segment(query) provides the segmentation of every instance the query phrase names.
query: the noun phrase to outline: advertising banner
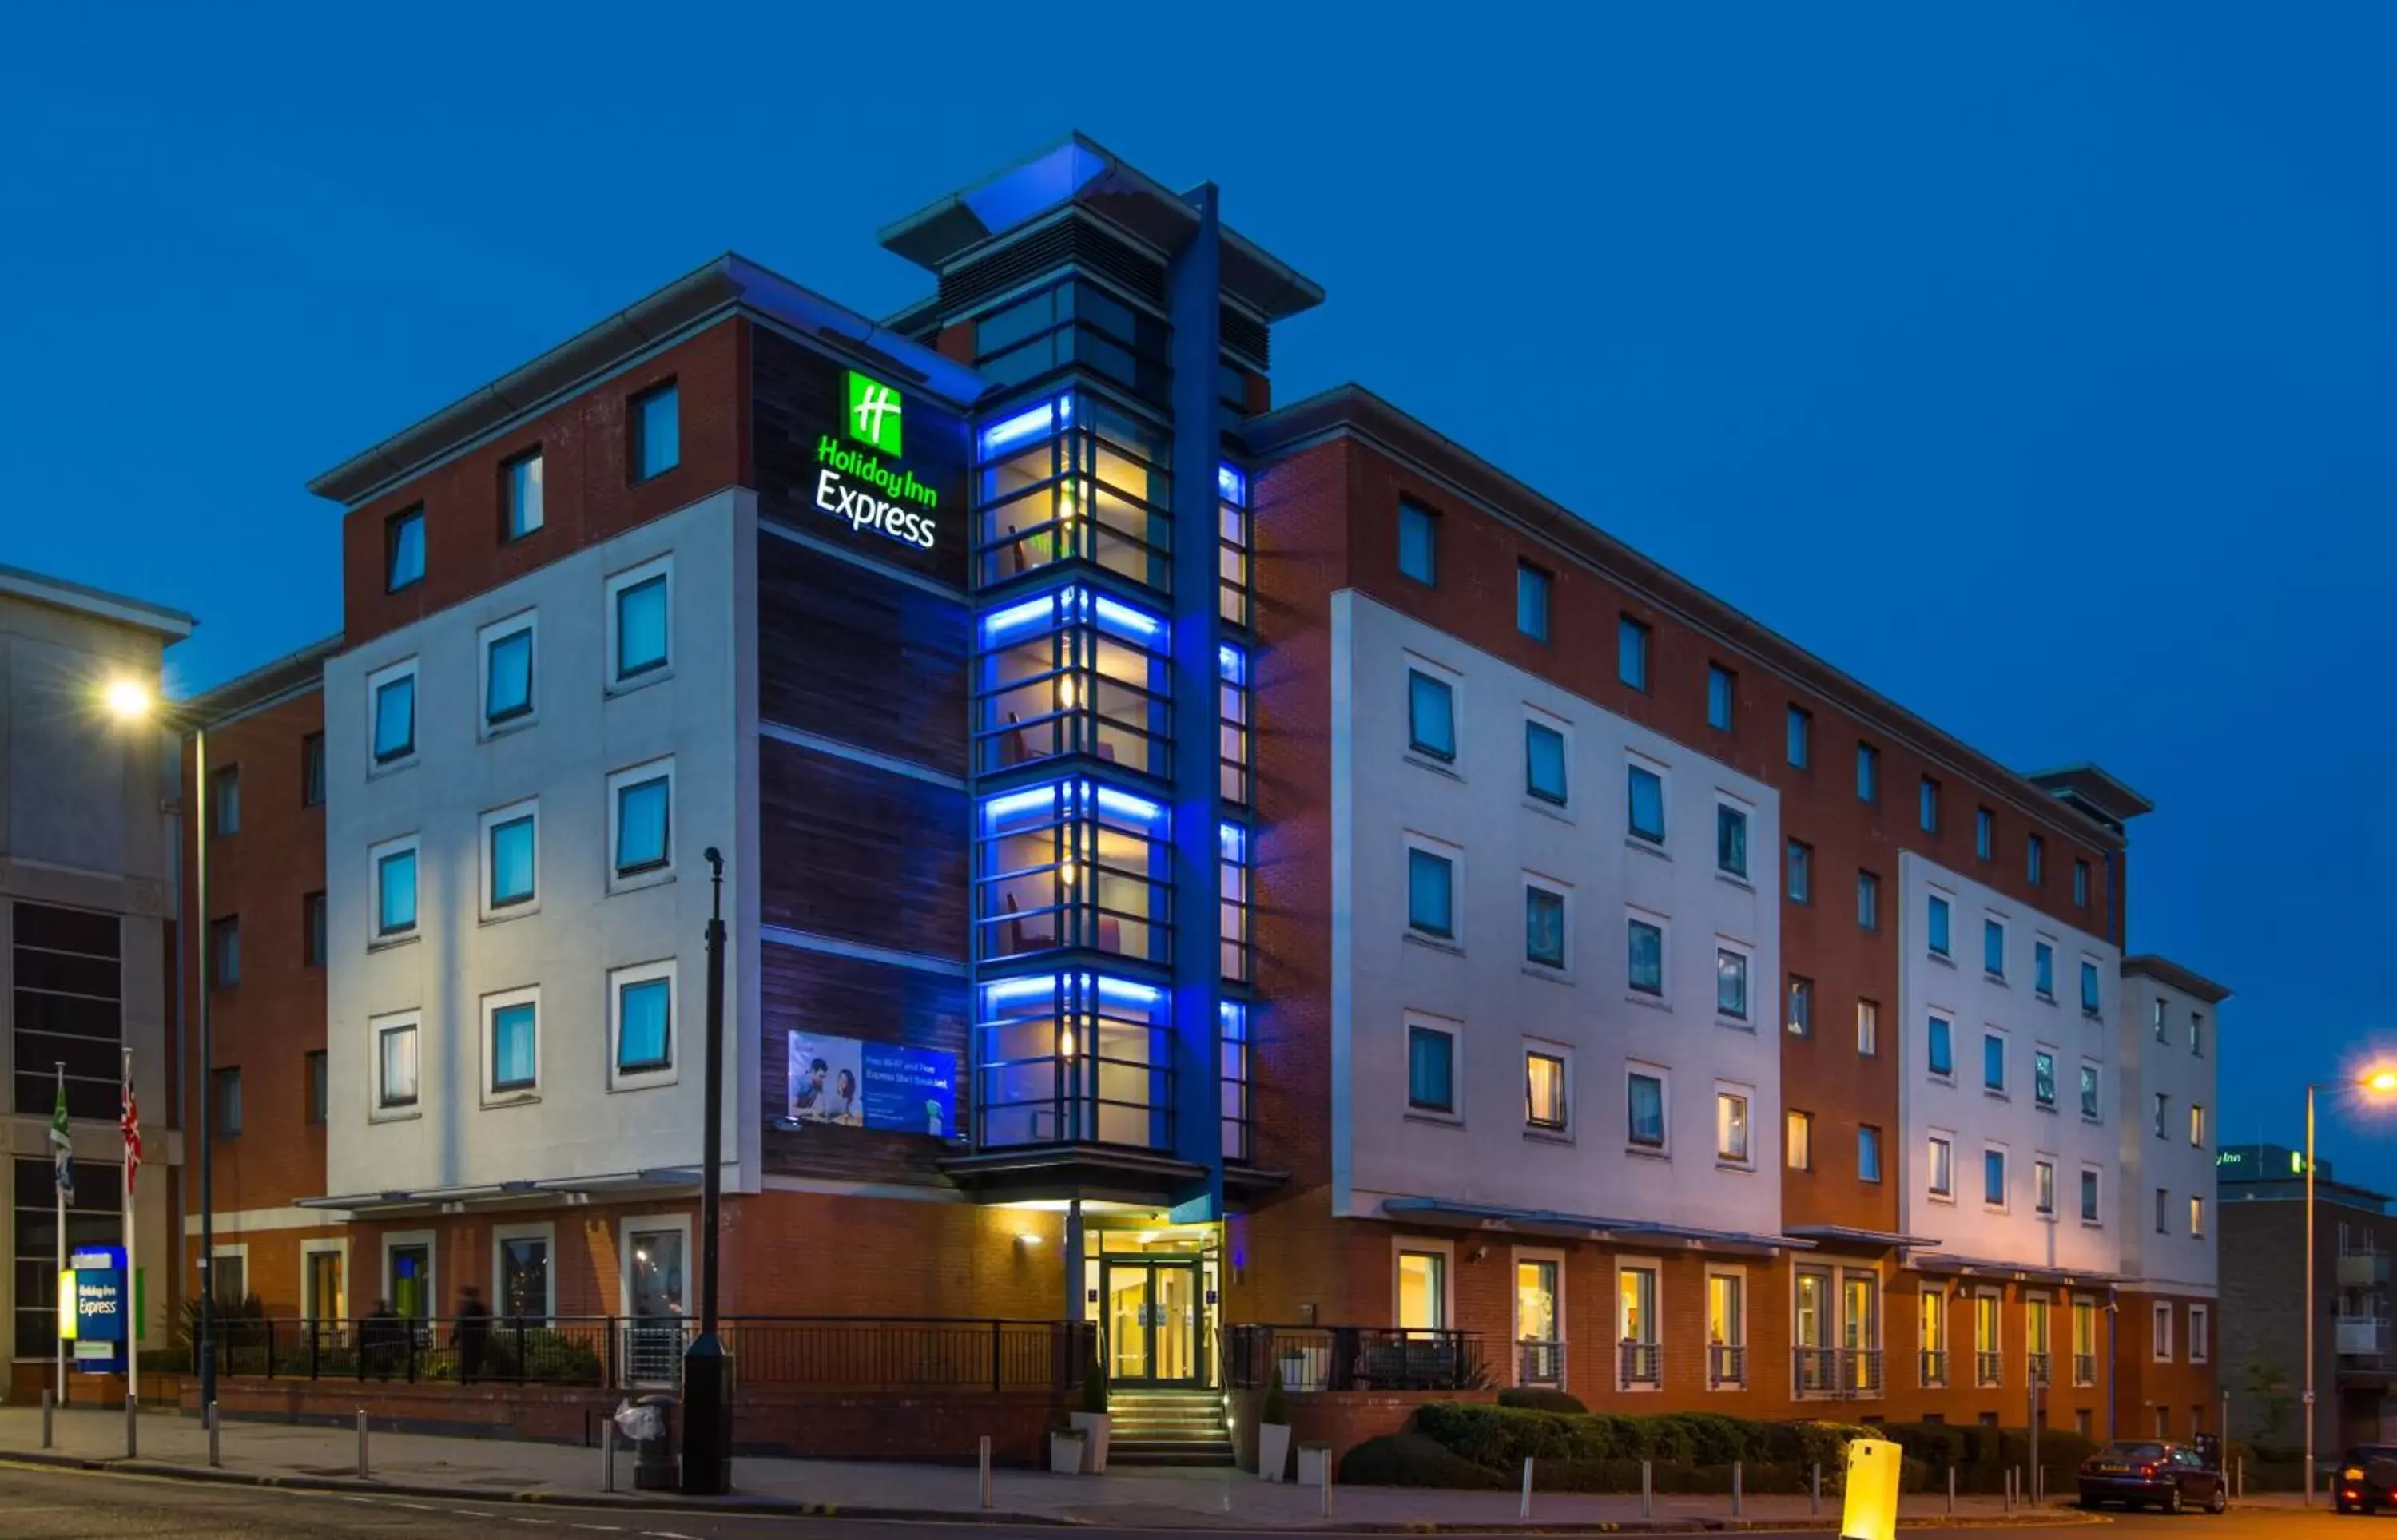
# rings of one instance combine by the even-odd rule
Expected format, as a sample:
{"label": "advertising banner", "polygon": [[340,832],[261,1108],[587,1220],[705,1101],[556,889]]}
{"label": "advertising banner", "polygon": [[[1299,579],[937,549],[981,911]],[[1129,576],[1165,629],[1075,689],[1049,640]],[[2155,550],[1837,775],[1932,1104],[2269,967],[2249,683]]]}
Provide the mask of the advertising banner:
{"label": "advertising banner", "polygon": [[60,1276],[60,1334],[72,1342],[74,1367],[88,1373],[122,1373],[126,1367],[130,1302],[122,1247],[76,1247],[70,1255],[68,1269]]}
{"label": "advertising banner", "polygon": [[956,1134],[957,1055],[943,1051],[861,1041],[821,1033],[791,1031],[788,1038],[789,1121],[798,1123],[822,1123],[946,1138]]}

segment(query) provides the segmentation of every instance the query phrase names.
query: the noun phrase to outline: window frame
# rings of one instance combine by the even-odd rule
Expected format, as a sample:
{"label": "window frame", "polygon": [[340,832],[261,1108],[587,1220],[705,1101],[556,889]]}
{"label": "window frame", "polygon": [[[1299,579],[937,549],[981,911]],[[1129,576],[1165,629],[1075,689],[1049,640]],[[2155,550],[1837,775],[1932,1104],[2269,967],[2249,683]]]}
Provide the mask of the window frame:
{"label": "window frame", "polygon": [[[1571,806],[1572,762],[1573,740],[1570,726],[1560,720],[1534,710],[1527,712],[1524,721],[1524,785],[1526,797],[1548,808],[1563,809]],[[1534,733],[1547,733],[1557,740],[1558,769],[1562,783],[1553,794],[1538,786],[1533,769],[1535,762],[1532,748]]]}
{"label": "window frame", "polygon": [[2032,985],[2034,997],[2052,1006],[2057,1002],[2055,988],[2055,963],[2057,948],[2056,939],[2044,934],[2034,933]]}
{"label": "window frame", "polygon": [[301,746],[301,804],[303,809],[324,806],[327,797],[326,734],[320,730],[303,736]]}
{"label": "window frame", "polygon": [[[1571,1046],[1547,1040],[1527,1038],[1523,1043],[1524,1125],[1527,1132],[1551,1138],[1569,1138],[1572,1134],[1572,1112],[1573,1105],[1573,1057]],[[1547,1122],[1534,1114],[1533,1063],[1535,1059],[1556,1066],[1556,1089],[1559,1105],[1555,1121]]]}
{"label": "window frame", "polygon": [[1813,1019],[1814,982],[1812,978],[1786,972],[1784,1026],[1788,1035],[1809,1040],[1814,1035]]}
{"label": "window frame", "polygon": [[[478,1013],[480,1029],[478,1081],[481,1105],[488,1108],[517,1105],[540,1100],[542,1087],[543,1026],[539,985],[485,994],[480,998]],[[498,1016],[502,1011],[528,1005],[532,1009],[532,1073],[529,1081],[501,1084],[498,1075]]]}
{"label": "window frame", "polygon": [[1929,956],[1952,964],[1953,934],[1955,903],[1951,896],[1935,890],[1926,894],[1925,913],[1925,948]]}
{"label": "window frame", "polygon": [[329,955],[329,913],[328,890],[312,890],[302,895],[302,966],[319,968],[328,966]]}
{"label": "window frame", "polygon": [[[2034,1043],[2032,1086],[2034,1106],[2054,1114],[2058,1109],[2058,1084],[2056,1071],[2058,1051],[2051,1044]],[[2041,1072],[2043,1065],[2047,1082],[2042,1089]]]}
{"label": "window frame", "polygon": [[1860,738],[1857,742],[1855,767],[1855,786],[1858,802],[1877,807],[1880,803],[1881,777],[1881,752],[1877,746]]}
{"label": "window frame", "polygon": [[2073,903],[2076,908],[2084,909],[2088,907],[2093,885],[2090,863],[2084,858],[2076,857],[2074,861],[2073,877]]}
{"label": "window frame", "polygon": [[[616,696],[673,677],[676,670],[675,630],[678,606],[676,601],[673,552],[666,552],[617,571],[604,578],[603,587],[606,695]],[[665,605],[663,657],[627,670],[623,667],[622,612],[623,595],[646,586],[653,580],[662,580]]]}
{"label": "window frame", "polygon": [[[1934,1128],[1926,1131],[1924,1143],[1926,1196],[1930,1201],[1952,1203],[1956,1201],[1953,1182],[1955,1135],[1951,1131]],[[1945,1182],[1941,1180],[1943,1163],[1945,1168]]]}
{"label": "window frame", "polygon": [[[368,673],[364,682],[366,764],[368,777],[394,773],[417,764],[422,749],[422,700],[420,657],[412,655]],[[404,679],[408,682],[408,739],[407,747],[385,758],[378,753],[381,697],[385,689]]]}
{"label": "window frame", "polygon": [[[1983,1078],[1980,1085],[1985,1095],[2011,1100],[2010,1068],[2010,1033],[2003,1029],[1991,1025],[1985,1025],[1983,1034]],[[1993,1046],[1996,1051],[1994,1062],[1998,1077],[1994,1084],[1989,1078],[1992,1062],[1991,1052]]]}
{"label": "window frame", "polygon": [[2081,1221],[2084,1226],[2103,1228],[2103,1169],[2098,1163],[2083,1162],[2080,1168],[2079,1213]]}
{"label": "window frame", "polygon": [[[1463,1041],[1465,1024],[1461,1021],[1409,1010],[1402,1014],[1400,1037],[1405,1117],[1461,1125],[1465,1121],[1466,1095],[1464,1083],[1466,1065]],[[1416,1099],[1414,1077],[1414,1043],[1417,1033],[1442,1039],[1446,1042],[1449,1105],[1444,1107]]]}
{"label": "window frame", "polygon": [[[1985,911],[1983,930],[1983,972],[1985,979],[2002,984],[2007,980],[2006,963],[2010,940],[2010,927],[2006,919]],[[1990,943],[1994,937],[1996,966],[1990,967]]]}
{"label": "window frame", "polygon": [[1877,935],[1880,931],[1881,881],[1879,874],[1864,869],[1857,869],[1857,923],[1859,931]]}
{"label": "window frame", "polygon": [[[1406,755],[1453,774],[1460,756],[1464,736],[1460,707],[1460,675],[1410,653],[1405,658],[1407,670],[1405,704]],[[1420,737],[1416,710],[1416,684],[1418,680],[1445,693],[1448,740],[1445,749]]]}
{"label": "window frame", "polygon": [[2026,839],[2025,872],[2027,885],[2036,888],[2043,886],[2045,844],[2043,836],[2035,830],[2027,832]]}
{"label": "window frame", "polygon": [[2174,1343],[2175,1313],[2173,1305],[2166,1301],[2156,1301],[2151,1304],[2151,1352],[2154,1362],[2170,1363],[2175,1361]]}
{"label": "window frame", "polygon": [[[1573,906],[1572,886],[1540,874],[1525,871],[1522,882],[1525,896],[1525,931],[1524,962],[1527,967],[1543,973],[1561,976],[1571,973],[1573,962]],[[1555,899],[1558,911],[1558,950],[1555,962],[1533,955],[1531,923],[1533,894]]]}
{"label": "window frame", "polygon": [[[406,944],[419,939],[424,929],[424,884],[421,833],[412,831],[368,846],[367,854],[369,901],[367,907],[368,930],[367,940],[370,949]],[[408,925],[386,929],[382,924],[383,902],[382,876],[384,861],[404,853],[414,856],[413,918]]]}
{"label": "window frame", "polygon": [[2099,1060],[2084,1055],[2080,1064],[2081,1115],[2083,1122],[2102,1125],[2104,1107],[2103,1065]]}
{"label": "window frame", "polygon": [[[1670,1070],[1667,1067],[1638,1059],[1627,1059],[1624,1081],[1626,1122],[1625,1137],[1627,1153],[1654,1157],[1671,1158],[1673,1123]],[[1658,1088],[1658,1138],[1653,1143],[1637,1138],[1631,1097],[1633,1082],[1641,1079],[1654,1081]]]}
{"label": "window frame", "polygon": [[1788,767],[1803,770],[1812,770],[1813,713],[1792,702],[1788,706],[1785,731],[1785,759]]}
{"label": "window frame", "polygon": [[1719,733],[1732,734],[1736,732],[1738,673],[1717,661],[1709,660],[1707,680],[1707,725]]}
{"label": "window frame", "polygon": [[243,1086],[240,1066],[212,1066],[208,1072],[208,1094],[210,1100],[210,1137],[219,1140],[239,1137],[243,1131]]}
{"label": "window frame", "polygon": [[[477,830],[478,870],[478,920],[487,923],[506,921],[539,912],[542,901],[542,837],[539,797],[533,797],[479,814]],[[494,896],[498,864],[495,858],[494,839],[500,830],[529,818],[532,825],[532,888],[524,897],[502,901]]]}
{"label": "window frame", "polygon": [[238,988],[241,981],[241,933],[239,913],[235,912],[212,917],[206,925],[208,970],[208,983],[210,990]]}
{"label": "window frame", "polygon": [[[608,1089],[610,1093],[646,1089],[677,1082],[684,1056],[678,1041],[684,1025],[677,979],[678,959],[671,958],[609,969],[606,976]],[[622,1061],[623,998],[626,987],[662,981],[665,984],[668,1016],[663,1063],[626,1068]]]}
{"label": "window frame", "polygon": [[[678,377],[669,377],[631,393],[626,397],[627,469],[629,485],[639,485],[655,480],[682,466]],[[663,398],[672,399],[674,417],[673,458],[653,469],[649,467],[651,430],[649,414],[652,404]]]}
{"label": "window frame", "polygon": [[[1518,559],[1516,622],[1518,634],[1545,644],[1551,641],[1552,628],[1553,574],[1530,561]],[[1537,629],[1525,625],[1527,602],[1535,599]]]}
{"label": "window frame", "polygon": [[1788,837],[1785,841],[1785,893],[1789,902],[1811,908],[1814,847],[1805,842]]}
{"label": "window frame", "polygon": [[1616,681],[1626,687],[1646,694],[1651,692],[1654,674],[1654,629],[1649,624],[1625,613],[1618,613]]}
{"label": "window frame", "polygon": [[[1715,871],[1718,877],[1725,878],[1744,886],[1752,886],[1752,834],[1756,822],[1752,804],[1719,790],[1716,796],[1715,843]],[[1735,831],[1735,865],[1726,859],[1726,835]]]}
{"label": "window frame", "polygon": [[[1668,850],[1671,809],[1671,795],[1669,776],[1665,765],[1642,756],[1633,755],[1627,758],[1626,790],[1626,837],[1638,846],[1659,852]],[[1656,783],[1657,819],[1655,832],[1652,834],[1641,830],[1637,817],[1636,777],[1642,775],[1652,777]]]}
{"label": "window frame", "polygon": [[[535,724],[539,719],[541,672],[539,663],[539,617],[537,609],[527,609],[482,626],[477,631],[476,653],[478,663],[477,707],[477,737],[482,741]],[[492,714],[491,685],[493,654],[497,645],[521,635],[527,638],[525,705],[496,717]]]}
{"label": "window frame", "polygon": [[[1399,498],[1396,531],[1396,567],[1399,577],[1426,588],[1438,589],[1441,519],[1439,511],[1411,497]],[[1419,543],[1423,570],[1415,571],[1410,558],[1411,547]],[[1411,538],[1420,535],[1419,542]]]}
{"label": "window frame", "polygon": [[[422,1012],[413,1009],[368,1016],[368,1040],[371,1055],[368,1122],[397,1121],[422,1116],[425,1095]],[[389,1062],[385,1044],[391,1035],[403,1031],[412,1034],[414,1084],[410,1095],[403,1100],[394,1098],[388,1076]]]}
{"label": "window frame", "polygon": [[1994,811],[1985,805],[1975,807],[1975,858],[1983,862],[1994,862],[1997,840]]}
{"label": "window frame", "polygon": [[[1719,1024],[1753,1030],[1755,1023],[1753,992],[1755,975],[1754,950],[1745,943],[1719,935],[1714,942],[1717,958],[1714,973],[1716,988],[1712,994],[1714,1016]],[[1740,1009],[1735,1013],[1726,1009],[1721,1000],[1725,959],[1736,960],[1740,991]]]}
{"label": "window frame", "polygon": [[[1715,1086],[1716,1124],[1715,1159],[1719,1166],[1746,1171],[1756,1170],[1755,1092],[1753,1085],[1717,1080]],[[1744,1148],[1735,1153],[1726,1148],[1726,1104],[1738,1104],[1738,1122]]]}
{"label": "window frame", "polygon": [[[384,593],[394,595],[423,583],[429,572],[429,531],[426,525],[425,505],[420,501],[387,515],[383,521]],[[416,534],[416,572],[404,580],[398,580],[398,560],[404,531],[412,528]]]}
{"label": "window frame", "polygon": [[1811,1111],[1785,1108],[1784,1170],[1801,1172],[1813,1172],[1813,1136],[1814,1118]]}
{"label": "window frame", "polygon": [[1885,1161],[1883,1153],[1882,1129],[1879,1126],[1858,1122],[1857,1174],[1859,1182],[1879,1186],[1885,1182]]}
{"label": "window frame", "polygon": [[2084,955],[2081,961],[2081,1008],[2083,1017],[2102,1021],[2104,1015],[2103,979],[2097,960]]}
{"label": "window frame", "polygon": [[2188,1306],[2187,1348],[2188,1361],[2193,1365],[2210,1362],[2210,1338],[2211,1310],[2205,1302],[2190,1301]]}
{"label": "window frame", "polygon": [[[1402,834],[1405,909],[1401,935],[1408,938],[1451,949],[1461,949],[1464,944],[1464,904],[1459,894],[1464,883],[1462,848],[1410,830]],[[1419,923],[1414,910],[1416,856],[1442,862],[1447,867],[1446,930],[1435,930]]]}
{"label": "window frame", "polygon": [[[1983,1148],[1983,1196],[1980,1204],[1986,1213],[2011,1214],[2011,1147],[2000,1143],[1985,1142]],[[2000,1197],[1994,1201],[1989,1198],[1989,1179],[1993,1169],[1998,1178]],[[1991,1164],[1992,1156],[1997,1161],[1994,1169]]]}
{"label": "window frame", "polygon": [[[1625,951],[1627,991],[1631,1000],[1656,1002],[1668,1002],[1670,991],[1670,923],[1667,917],[1650,911],[1634,909],[1626,911]],[[1632,929],[1635,925],[1656,933],[1657,971],[1656,987],[1652,990],[1641,987],[1638,982],[1632,961]]]}
{"label": "window frame", "polygon": [[1936,777],[1925,774],[1919,779],[1918,831],[1935,837],[1940,834],[1942,820],[1942,786]]}
{"label": "window frame", "polygon": [[508,1320],[506,1286],[507,1246],[510,1242],[539,1241],[543,1246],[545,1294],[539,1324],[545,1327],[557,1320],[556,1299],[558,1262],[555,1220],[495,1223],[490,1228],[490,1307],[496,1319]]}
{"label": "window frame", "polygon": [[[611,895],[649,887],[675,879],[677,845],[676,758],[670,755],[629,765],[609,773],[605,778],[607,892]],[[628,869],[620,865],[623,792],[660,779],[664,780],[666,807],[665,853],[661,860]]]}
{"label": "window frame", "polygon": [[2033,1163],[2034,1188],[2033,1216],[2053,1224],[2056,1218],[2056,1163],[2053,1157],[2042,1158],[2035,1157]]}
{"label": "window frame", "polygon": [[1859,996],[1856,1002],[1856,1050],[1860,1057],[1879,1057],[1879,1002]]}
{"label": "window frame", "polygon": [[[1954,1015],[1935,1006],[1924,1011],[1925,1033],[1925,1071],[1934,1079],[1952,1085],[1957,1082],[1955,1041],[1956,1020]],[[1935,1026],[1945,1028],[1948,1066],[1943,1071],[1937,1065],[1935,1048],[1940,1034],[1933,1029]]]}
{"label": "window frame", "polygon": [[[542,445],[538,443],[503,459],[499,465],[500,515],[500,538],[502,545],[515,544],[545,528],[545,463]],[[529,464],[532,469],[529,521],[520,523],[519,516],[527,504],[519,498],[516,472]]]}
{"label": "window frame", "polygon": [[303,1051],[303,1126],[324,1127],[329,1123],[329,1069],[328,1051],[324,1049]]}

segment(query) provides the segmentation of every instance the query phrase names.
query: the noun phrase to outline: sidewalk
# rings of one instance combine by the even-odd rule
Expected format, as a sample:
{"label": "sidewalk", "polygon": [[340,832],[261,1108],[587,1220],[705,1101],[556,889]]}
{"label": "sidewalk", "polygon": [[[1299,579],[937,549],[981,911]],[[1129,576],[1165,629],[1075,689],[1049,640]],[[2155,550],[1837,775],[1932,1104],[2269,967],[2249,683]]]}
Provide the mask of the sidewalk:
{"label": "sidewalk", "polygon": [[[153,1473],[480,1500],[842,1512],[847,1515],[1189,1528],[1298,1529],[1323,1527],[1319,1493],[1227,1470],[1149,1470],[1083,1479],[1007,1469],[995,1472],[993,1510],[978,1508],[977,1472],[969,1467],[754,1458],[734,1461],[735,1498],[704,1499],[632,1493],[633,1457],[618,1456],[616,1497],[602,1494],[598,1451],[553,1444],[381,1432],[370,1435],[371,1481],[355,1481],[355,1430],[228,1420],[221,1432],[222,1470],[207,1469],[207,1437],[197,1419],[162,1412],[141,1417],[139,1467]],[[1803,1496],[1750,1496],[1734,1522],[1727,1496],[1658,1496],[1654,1520],[1640,1520],[1638,1496],[1534,1493],[1533,1522],[1536,1527],[1687,1531],[1740,1528],[1837,1527],[1839,1500],[1828,1495],[1816,1519]],[[1338,1486],[1334,1491],[1332,1528],[1496,1528],[1519,1525],[1519,1494]],[[53,1459],[121,1463],[126,1422],[121,1411],[76,1408],[58,1414]],[[2073,1523],[2088,1521],[2067,1507],[2007,1517],[1995,1497],[1958,1498],[1956,1523]],[[40,1458],[40,1409],[0,1406],[0,1457]],[[1908,1496],[1900,1516],[1908,1528],[1939,1522],[1945,1516],[1945,1498]]]}

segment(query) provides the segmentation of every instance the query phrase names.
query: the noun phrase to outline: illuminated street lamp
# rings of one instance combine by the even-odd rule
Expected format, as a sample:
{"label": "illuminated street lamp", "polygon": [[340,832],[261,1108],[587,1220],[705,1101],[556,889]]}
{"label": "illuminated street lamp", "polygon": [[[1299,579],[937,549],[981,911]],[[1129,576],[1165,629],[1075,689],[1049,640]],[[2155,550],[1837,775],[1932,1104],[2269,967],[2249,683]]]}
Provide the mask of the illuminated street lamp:
{"label": "illuminated street lamp", "polygon": [[2373,1094],[2384,1095],[2397,1091],[2397,1068],[2383,1067],[2368,1071],[2351,1081],[2323,1084],[2310,1082],[2306,1088],[2304,1174],[2305,1179],[2305,1293],[2303,1334],[2305,1362],[2303,1402],[2305,1423],[2303,1502],[2310,1508],[2316,1474],[2316,1362],[2318,1352],[2315,1335],[2315,1100],[2317,1090],[2350,1086]]}

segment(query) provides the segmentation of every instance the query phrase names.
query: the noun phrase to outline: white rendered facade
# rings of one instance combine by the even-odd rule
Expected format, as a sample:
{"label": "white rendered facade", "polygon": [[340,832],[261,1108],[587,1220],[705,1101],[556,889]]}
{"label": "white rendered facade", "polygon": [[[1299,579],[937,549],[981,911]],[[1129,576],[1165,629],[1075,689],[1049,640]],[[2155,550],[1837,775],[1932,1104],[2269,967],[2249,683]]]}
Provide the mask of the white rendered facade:
{"label": "white rendered facade", "polygon": [[2136,957],[2124,962],[2122,981],[2120,1157],[2127,1200],[2121,1270],[2142,1287],[2210,1296],[2216,1289],[2216,1159],[2219,1146],[2217,1080],[2217,994],[2190,988],[2201,981],[2160,960]]}

